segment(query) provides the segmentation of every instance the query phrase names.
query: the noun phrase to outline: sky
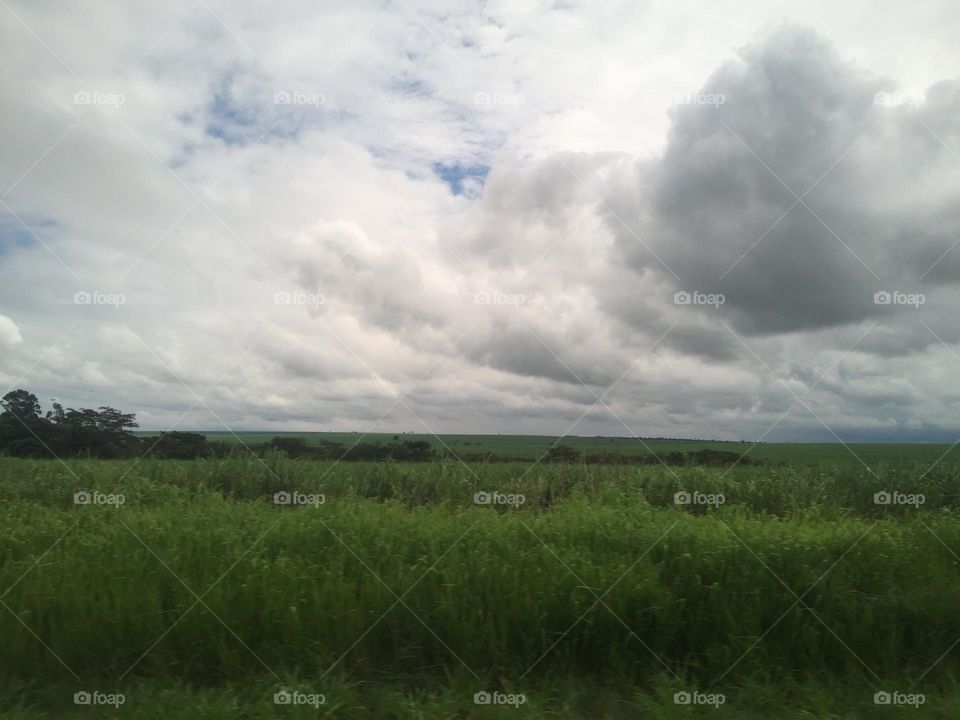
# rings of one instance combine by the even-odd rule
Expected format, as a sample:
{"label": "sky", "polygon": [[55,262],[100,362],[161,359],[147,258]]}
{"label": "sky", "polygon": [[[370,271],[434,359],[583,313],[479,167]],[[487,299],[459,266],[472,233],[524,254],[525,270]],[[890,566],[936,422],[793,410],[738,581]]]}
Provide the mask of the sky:
{"label": "sky", "polygon": [[960,195],[960,5],[949,1],[875,2],[445,2],[129,2],[0,0],[0,139],[0,389],[21,387],[72,408],[110,405],[137,414],[141,428],[167,430],[347,430],[383,432],[567,434],[798,441],[956,441],[960,436]]}

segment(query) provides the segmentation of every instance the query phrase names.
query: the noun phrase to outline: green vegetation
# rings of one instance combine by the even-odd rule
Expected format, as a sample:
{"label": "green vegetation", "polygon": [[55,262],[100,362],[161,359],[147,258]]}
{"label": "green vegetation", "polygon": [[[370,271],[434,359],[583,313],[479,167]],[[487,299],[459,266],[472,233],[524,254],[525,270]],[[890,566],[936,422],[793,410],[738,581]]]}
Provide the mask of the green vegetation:
{"label": "green vegetation", "polygon": [[28,458],[71,457],[130,458],[150,457],[176,459],[227,457],[240,446],[261,455],[278,449],[290,456],[321,460],[422,462],[452,458],[468,462],[584,462],[594,464],[738,465],[775,464],[838,466],[855,465],[868,468],[878,464],[905,466],[960,461],[960,445],[830,444],[783,444],[613,437],[576,437],[362,433],[158,432],[138,431],[135,415],[104,406],[96,410],[65,408],[55,401],[45,414],[36,396],[24,389],[9,391],[0,401],[0,454]]}
{"label": "green vegetation", "polygon": [[[302,438],[308,446],[318,446],[324,443],[337,443],[347,447],[354,443],[375,443],[386,444],[399,441],[427,441],[439,452],[447,448],[457,453],[493,454],[523,462],[534,462],[556,444],[570,446],[585,454],[611,452],[627,456],[645,455],[651,453],[662,456],[672,452],[686,452],[708,449],[745,455],[754,460],[776,464],[836,466],[840,465],[873,466],[877,464],[898,465],[930,465],[938,461],[960,463],[960,445],[930,444],[853,443],[845,445],[838,443],[763,443],[616,437],[538,436],[441,434],[437,436],[420,433],[276,432],[255,432],[203,431],[208,440],[230,444],[256,445],[270,442],[275,437]],[[139,432],[145,436],[157,433]]]}
{"label": "green vegetation", "polygon": [[[259,459],[239,449],[235,458],[200,460],[0,460],[0,591],[3,595],[0,699],[14,717],[349,717],[353,718],[574,717],[955,717],[960,709],[960,652],[950,646],[960,637],[960,467],[949,463],[818,467],[771,465],[726,467],[574,464],[346,463],[294,460],[277,451]],[[73,692],[124,693],[122,709],[73,705]],[[326,696],[319,707],[274,705],[273,694],[287,689]],[[874,705],[874,692],[924,693],[923,707]],[[697,691],[725,698],[719,709],[674,704],[674,693]],[[520,707],[475,705],[473,694],[483,691],[525,695]],[[897,493],[894,504],[877,504],[875,493]]]}
{"label": "green vegetation", "polygon": [[[268,439],[253,433],[245,440],[234,434],[227,434],[232,443],[199,433],[176,431],[137,434],[132,429],[138,427],[135,416],[109,407],[94,409],[65,409],[54,400],[52,409],[44,414],[36,396],[26,390],[18,389],[6,393],[0,401],[0,454],[28,458],[96,457],[109,459],[154,457],[166,459],[221,458],[228,456],[240,445],[257,456],[279,451],[290,457],[319,460],[417,462],[453,459],[468,462],[502,462],[516,460],[515,451],[504,454],[465,439],[453,438],[451,446],[438,437],[433,438],[436,442],[422,438],[410,439],[395,435],[388,442],[363,435],[345,438],[342,442],[320,438],[307,438],[293,434],[274,436]],[[705,449],[663,452],[625,453],[611,446],[598,449],[578,447],[552,442],[527,460],[613,464],[634,463],[682,465],[693,464],[718,465],[753,464],[755,460],[734,452]]]}
{"label": "green vegetation", "polygon": [[111,407],[101,407],[97,410],[64,408],[54,400],[52,410],[43,415],[37,397],[22,388],[6,393],[0,401],[0,453],[24,457],[40,457],[88,455],[111,458],[128,456],[136,453],[141,444],[130,430],[137,427],[134,414],[125,414]]}

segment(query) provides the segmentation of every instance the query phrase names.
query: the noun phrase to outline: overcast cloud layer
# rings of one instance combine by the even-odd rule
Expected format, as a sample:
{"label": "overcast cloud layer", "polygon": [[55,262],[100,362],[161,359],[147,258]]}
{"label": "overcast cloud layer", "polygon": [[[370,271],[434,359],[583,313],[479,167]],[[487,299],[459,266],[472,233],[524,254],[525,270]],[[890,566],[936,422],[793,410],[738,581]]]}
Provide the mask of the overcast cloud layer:
{"label": "overcast cloud layer", "polygon": [[136,413],[143,428],[560,433],[781,440],[956,440],[960,435],[960,247],[960,46],[954,41],[960,6],[930,0],[878,12],[872,3],[517,3],[387,3],[88,3],[0,3],[0,84],[0,388],[25,387],[70,406],[112,405]]}

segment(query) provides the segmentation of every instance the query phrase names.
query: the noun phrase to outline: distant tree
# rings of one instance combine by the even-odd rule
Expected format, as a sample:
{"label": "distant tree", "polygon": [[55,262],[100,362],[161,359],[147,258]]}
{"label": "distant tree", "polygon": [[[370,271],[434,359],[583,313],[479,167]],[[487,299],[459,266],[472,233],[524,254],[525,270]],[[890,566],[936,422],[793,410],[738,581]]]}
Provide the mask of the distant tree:
{"label": "distant tree", "polygon": [[293,458],[307,454],[308,450],[307,444],[305,439],[301,437],[293,437],[275,436],[270,440],[269,445],[271,448],[282,451]]}
{"label": "distant tree", "polygon": [[408,441],[403,443],[399,459],[417,461],[421,461],[432,460],[435,456],[435,452],[431,444],[427,441],[420,440],[418,441]]}
{"label": "distant tree", "polygon": [[197,433],[175,431],[163,432],[157,440],[148,437],[149,447],[153,446],[150,453],[160,457],[178,459],[190,459],[210,455],[213,449],[205,436]]}
{"label": "distant tree", "polygon": [[45,448],[45,419],[40,416],[41,408],[36,396],[23,389],[17,389],[7,393],[0,401],[3,410],[0,414],[0,450],[15,456],[39,456],[50,453]]}
{"label": "distant tree", "polygon": [[101,406],[97,415],[97,428],[103,432],[114,435],[128,432],[129,429],[138,427],[134,414],[130,413],[123,413],[113,408]]}
{"label": "distant tree", "polygon": [[65,412],[61,404],[56,399],[52,399],[52,411],[48,411],[46,414],[46,419],[51,422],[59,424],[64,422],[65,418]]}
{"label": "distant tree", "polygon": [[547,460],[551,462],[576,462],[580,460],[582,456],[580,452],[571,446],[559,445],[550,449],[547,454]]}
{"label": "distant tree", "polygon": [[63,424],[67,430],[65,434],[66,451],[73,455],[86,455],[111,458],[132,454],[139,444],[136,438],[129,430],[138,426],[134,414],[123,413],[111,407],[101,407],[97,410],[89,409],[67,409],[64,413]]}
{"label": "distant tree", "polygon": [[37,398],[34,394],[22,389],[17,389],[7,393],[0,402],[4,409],[4,415],[9,414],[19,419],[25,423],[35,423],[40,417],[41,407]]}

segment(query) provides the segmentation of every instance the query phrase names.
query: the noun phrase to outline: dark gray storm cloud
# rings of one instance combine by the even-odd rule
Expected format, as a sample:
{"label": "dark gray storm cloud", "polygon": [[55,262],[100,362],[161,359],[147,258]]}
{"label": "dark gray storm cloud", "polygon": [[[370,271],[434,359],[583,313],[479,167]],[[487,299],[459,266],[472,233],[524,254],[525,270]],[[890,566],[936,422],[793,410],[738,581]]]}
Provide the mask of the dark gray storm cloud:
{"label": "dark gray storm cloud", "polygon": [[896,87],[843,58],[827,40],[810,30],[787,26],[741,51],[738,59],[722,65],[700,89],[675,107],[664,157],[641,168],[639,183],[620,188],[610,199],[607,220],[626,262],[639,271],[654,271],[679,289],[723,294],[727,300],[720,313],[741,333],[766,334],[823,328],[890,316],[890,308],[874,303],[874,292],[933,293],[960,273],[960,254],[949,251],[960,236],[960,204],[956,203],[960,158],[950,148],[960,133],[960,83],[948,80],[931,87],[924,100],[898,95]]}

